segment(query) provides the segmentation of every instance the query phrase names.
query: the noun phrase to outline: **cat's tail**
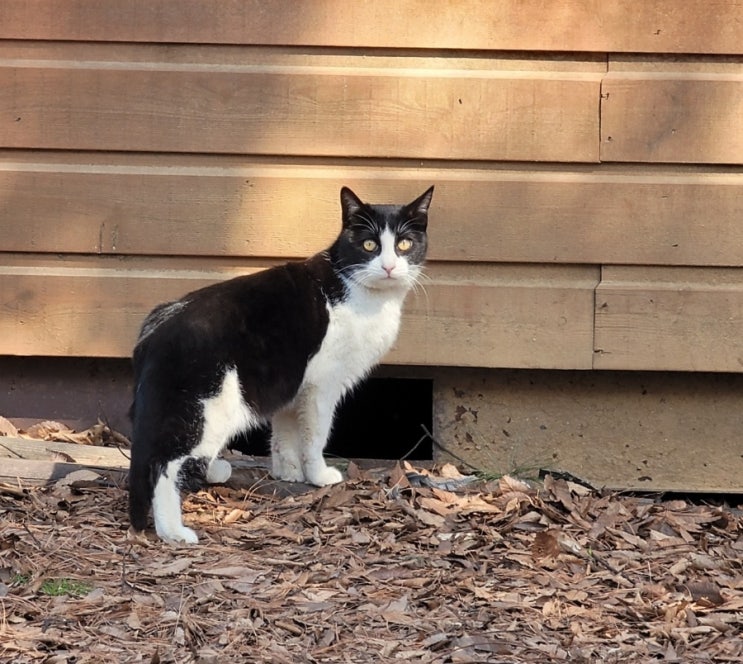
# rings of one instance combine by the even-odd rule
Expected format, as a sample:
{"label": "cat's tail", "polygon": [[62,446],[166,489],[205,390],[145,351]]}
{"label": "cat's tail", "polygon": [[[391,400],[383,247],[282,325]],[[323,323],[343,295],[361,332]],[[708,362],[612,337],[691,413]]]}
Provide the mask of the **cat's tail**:
{"label": "cat's tail", "polygon": [[131,527],[136,531],[142,531],[146,529],[148,515],[151,509],[154,487],[152,480],[152,474],[149,462],[141,457],[133,447],[129,475],[129,518]]}
{"label": "cat's tail", "polygon": [[138,404],[137,389],[130,411],[133,425],[132,430],[132,445],[130,453],[130,466],[128,479],[129,491],[129,514],[130,524],[135,531],[142,531],[146,529],[148,515],[152,505],[154,488],[151,446],[146,438],[147,432],[143,420],[142,404]]}

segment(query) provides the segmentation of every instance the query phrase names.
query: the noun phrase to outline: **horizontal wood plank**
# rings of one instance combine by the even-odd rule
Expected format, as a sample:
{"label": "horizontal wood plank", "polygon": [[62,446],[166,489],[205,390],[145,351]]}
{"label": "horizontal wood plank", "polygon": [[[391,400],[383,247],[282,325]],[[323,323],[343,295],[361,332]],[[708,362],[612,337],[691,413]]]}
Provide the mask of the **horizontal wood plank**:
{"label": "horizontal wood plank", "polygon": [[437,3],[435,9],[410,0],[376,0],[372,2],[348,2],[344,0],[297,0],[289,2],[258,0],[195,0],[132,2],[117,0],[67,0],[62,15],[56,0],[28,0],[0,4],[0,38],[9,39],[298,45],[349,47],[528,50],[615,52],[714,53],[743,53],[743,4],[738,0],[688,0],[671,8],[665,0],[604,0],[598,3],[590,0],[565,0],[548,4],[540,0],[503,0],[495,4],[487,0],[463,0]]}
{"label": "horizontal wood plank", "polygon": [[140,62],[0,61],[0,146],[14,148],[359,157],[597,162],[598,111],[600,76],[599,72],[526,71],[502,69],[414,68],[393,67],[388,58],[376,68],[373,58],[344,58],[338,67],[306,55],[299,64],[203,64],[191,62]]}
{"label": "horizontal wood plank", "polygon": [[699,71],[623,71],[609,72],[602,84],[601,123],[601,161],[743,164],[743,135],[740,131],[740,119],[743,115],[743,62],[723,72],[706,71],[702,62]]}
{"label": "horizontal wood plank", "polygon": [[743,366],[743,269],[707,269],[610,266],[603,268],[602,278],[596,292],[595,369],[639,369],[693,371],[720,371],[741,372]]}
{"label": "horizontal wood plank", "polygon": [[707,169],[624,167],[577,168],[499,167],[410,167],[348,164],[322,165],[306,161],[289,164],[233,158],[202,158],[161,155],[145,158],[119,155],[0,153],[0,251],[88,254],[304,258],[328,246],[339,230],[339,188],[346,184],[369,202],[406,202],[434,183],[436,188],[430,217],[430,257],[442,261],[581,263],[734,266],[743,264],[743,225],[739,222],[743,201],[743,173],[728,173]]}
{"label": "horizontal wood plank", "polygon": [[[492,265],[475,267],[435,264],[430,268],[430,283],[408,300],[400,340],[386,361],[397,364],[577,368],[590,368],[592,352],[593,291],[598,280],[598,268],[584,268]],[[124,357],[130,354],[144,315],[157,303],[177,298],[189,291],[235,274],[235,270],[198,271],[142,269],[127,267],[72,267],[52,262],[42,267],[0,266],[0,355],[19,355]]]}
{"label": "horizontal wood plank", "polygon": [[3,459],[2,465],[6,465],[8,459],[53,461],[103,468],[128,469],[129,464],[129,452],[115,447],[107,447],[91,445],[29,439],[3,436],[0,440],[0,459]]}
{"label": "horizontal wood plank", "polygon": [[431,283],[422,294],[417,294],[408,301],[401,335],[398,343],[387,359],[392,363],[424,365],[526,368],[589,369],[591,364],[585,351],[593,342],[593,293],[598,279],[598,269],[590,267],[481,265],[437,265],[430,268]]}

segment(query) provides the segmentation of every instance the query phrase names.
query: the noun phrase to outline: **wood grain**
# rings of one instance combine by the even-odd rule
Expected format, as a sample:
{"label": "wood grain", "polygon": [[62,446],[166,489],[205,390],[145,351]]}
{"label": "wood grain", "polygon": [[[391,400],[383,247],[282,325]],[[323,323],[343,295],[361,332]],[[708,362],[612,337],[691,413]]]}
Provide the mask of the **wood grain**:
{"label": "wood grain", "polygon": [[204,65],[188,63],[0,61],[0,145],[11,148],[327,156],[354,157],[528,160],[598,162],[598,130],[599,74],[582,72],[439,69],[376,68],[368,58],[356,57],[352,64],[337,67],[315,64],[309,55],[302,65]]}
{"label": "wood grain", "polygon": [[433,183],[436,187],[430,225],[430,257],[440,261],[579,263],[734,266],[743,264],[743,227],[739,221],[743,203],[743,173],[704,169],[627,167],[541,168],[531,165],[504,167],[408,167],[340,162],[330,166],[296,159],[292,164],[234,158],[156,157],[38,153],[0,154],[0,249],[8,251],[64,252],[82,254],[304,258],[328,246],[339,229],[338,188],[347,184],[369,202],[402,202],[411,200]]}
{"label": "wood grain", "polygon": [[598,3],[590,0],[565,0],[548,4],[540,0],[503,0],[495,4],[487,0],[458,0],[454,2],[437,2],[435,8],[410,0],[377,0],[368,3],[339,0],[296,0],[292,2],[257,0],[181,0],[175,3],[164,0],[124,3],[120,0],[67,0],[63,14],[54,0],[28,0],[0,4],[0,38],[50,40],[299,45],[345,47],[618,52],[709,53],[730,54],[743,52],[743,4],[738,0],[689,0],[672,8],[663,0],[604,0]]}
{"label": "wood grain", "polygon": [[633,72],[625,71],[609,72],[602,83],[601,126],[601,161],[743,164],[743,135],[740,131],[740,119],[743,115],[743,65],[737,65],[733,71],[723,73],[709,72],[700,64],[698,71],[643,71]]}
{"label": "wood grain", "polygon": [[739,269],[707,269],[610,266],[603,268],[602,278],[596,292],[595,369],[638,369],[692,371],[723,371],[740,372],[743,367],[743,271]]}
{"label": "wood grain", "polygon": [[[401,337],[386,361],[397,364],[422,364],[523,367],[590,368],[592,352],[593,291],[598,280],[598,269],[590,268],[491,265],[477,267],[433,264],[426,290],[411,296],[406,306]],[[0,267],[0,354],[19,355],[125,357],[130,354],[144,316],[155,304],[176,298],[191,290],[235,274],[237,270],[216,269],[209,271],[156,269],[157,261],[148,261],[149,268],[136,270],[134,266],[113,266],[106,260],[97,267],[75,267],[48,259],[24,268],[21,256],[17,266]]]}
{"label": "wood grain", "polygon": [[107,447],[91,445],[29,439],[3,436],[0,440],[0,456],[3,460],[2,465],[5,466],[10,459],[25,460],[52,461],[104,468],[127,469],[129,465],[129,452],[115,447]]}

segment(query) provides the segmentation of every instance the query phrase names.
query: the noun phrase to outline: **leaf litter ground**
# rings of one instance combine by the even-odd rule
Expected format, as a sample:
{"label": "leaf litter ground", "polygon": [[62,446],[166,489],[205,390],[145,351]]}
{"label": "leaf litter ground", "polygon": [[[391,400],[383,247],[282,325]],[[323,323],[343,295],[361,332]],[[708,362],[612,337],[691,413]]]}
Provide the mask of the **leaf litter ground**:
{"label": "leaf litter ground", "polygon": [[68,478],[48,487],[0,486],[0,661],[18,663],[148,662],[433,662],[743,662],[743,526],[739,508],[596,492],[549,477],[539,487],[508,477],[492,482],[467,483],[451,465],[428,471],[400,464],[371,472],[351,464],[347,483],[288,495],[270,492],[266,483],[248,489],[222,485],[184,498],[185,520],[202,534],[197,546],[174,546],[127,532],[125,488],[94,477]]}

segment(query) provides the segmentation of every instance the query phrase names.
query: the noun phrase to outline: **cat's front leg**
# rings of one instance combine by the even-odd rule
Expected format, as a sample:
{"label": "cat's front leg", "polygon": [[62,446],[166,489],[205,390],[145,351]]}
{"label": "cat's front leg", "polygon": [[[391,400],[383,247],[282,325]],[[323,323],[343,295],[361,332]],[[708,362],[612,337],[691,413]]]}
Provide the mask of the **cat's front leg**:
{"label": "cat's front leg", "polygon": [[304,482],[305,478],[300,455],[300,435],[298,423],[298,415],[294,409],[288,408],[276,414],[272,420],[271,452],[272,466],[271,474],[274,478],[291,482]]}
{"label": "cat's front leg", "polygon": [[325,390],[314,388],[307,388],[298,397],[297,409],[299,428],[301,440],[300,447],[300,453],[303,471],[306,481],[317,486],[324,486],[338,483],[343,481],[343,475],[337,468],[327,465],[323,456],[323,451],[330,433],[336,404],[340,396]]}

